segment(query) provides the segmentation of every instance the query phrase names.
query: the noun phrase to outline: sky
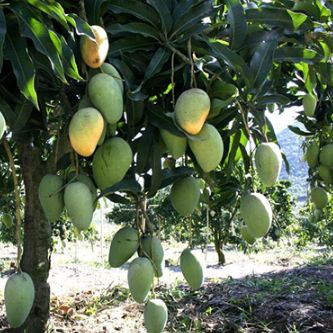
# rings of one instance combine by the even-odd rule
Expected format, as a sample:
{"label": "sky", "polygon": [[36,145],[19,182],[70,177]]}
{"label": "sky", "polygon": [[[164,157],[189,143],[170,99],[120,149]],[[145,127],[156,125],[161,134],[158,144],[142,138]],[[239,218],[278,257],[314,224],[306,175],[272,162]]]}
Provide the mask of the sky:
{"label": "sky", "polygon": [[271,122],[275,130],[276,134],[278,134],[288,127],[288,126],[293,124],[297,116],[300,109],[300,108],[296,107],[292,107],[292,108],[285,109],[283,113],[279,114],[277,110],[272,113],[266,111],[266,115]]}

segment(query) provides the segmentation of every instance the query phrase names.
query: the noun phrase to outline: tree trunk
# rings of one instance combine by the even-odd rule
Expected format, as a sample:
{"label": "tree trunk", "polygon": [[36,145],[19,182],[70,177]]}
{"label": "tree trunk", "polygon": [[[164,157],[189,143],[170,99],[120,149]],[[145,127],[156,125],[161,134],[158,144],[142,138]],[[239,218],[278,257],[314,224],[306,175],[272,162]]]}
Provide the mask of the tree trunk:
{"label": "tree trunk", "polygon": [[215,249],[218,255],[218,264],[220,265],[224,265],[226,260],[225,261],[225,256],[223,252],[223,243],[221,239],[221,236],[218,230],[215,230],[214,235],[214,241]]}
{"label": "tree trunk", "polygon": [[46,164],[41,160],[41,150],[29,144],[22,144],[19,148],[19,153],[20,165],[25,187],[24,235],[23,255],[21,262],[22,271],[27,272],[31,277],[34,283],[35,289],[35,300],[29,316],[25,324],[25,329],[30,333],[41,333],[45,331],[46,325],[49,318],[50,287],[47,281],[49,275],[50,263],[51,233],[51,225],[45,217],[39,202],[38,193],[38,189],[41,179],[46,172]]}

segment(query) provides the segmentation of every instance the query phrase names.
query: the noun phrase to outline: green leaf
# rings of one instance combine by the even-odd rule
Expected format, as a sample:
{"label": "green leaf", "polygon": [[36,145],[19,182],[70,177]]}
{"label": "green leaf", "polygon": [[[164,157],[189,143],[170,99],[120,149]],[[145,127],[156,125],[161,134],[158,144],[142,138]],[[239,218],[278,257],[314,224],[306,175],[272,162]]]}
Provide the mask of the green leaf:
{"label": "green leaf", "polygon": [[0,10],[0,71],[1,73],[3,62],[3,48],[7,31],[7,27],[4,12],[3,14],[3,10]]}
{"label": "green leaf", "polygon": [[227,165],[226,170],[227,175],[231,175],[232,169],[233,169],[233,165],[236,155],[237,151],[239,147],[241,136],[241,130],[238,130],[234,136],[232,138],[232,143],[230,151],[228,155]]}
{"label": "green leaf", "polygon": [[0,96],[0,109],[4,116],[9,127],[12,127],[15,121],[16,117],[15,113],[8,103],[2,98]]}
{"label": "green leaf", "polygon": [[110,195],[111,193],[118,192],[128,192],[133,194],[137,194],[142,191],[141,185],[135,180],[131,179],[125,179],[110,187],[103,190],[98,197],[97,200],[102,197]]}
{"label": "green leaf", "polygon": [[158,29],[159,27],[160,18],[157,14],[155,10],[141,1],[133,0],[127,0],[125,1],[121,0],[113,0],[109,6],[110,9],[117,14],[127,13],[136,17],[143,21],[147,22],[153,26]]}
{"label": "green leaf", "polygon": [[108,0],[85,0],[85,9],[88,19],[89,23],[92,24],[101,25],[101,9],[102,5]]}
{"label": "green leaf", "polygon": [[136,170],[137,174],[141,174],[149,170],[149,161],[153,139],[153,132],[151,127],[148,127],[142,134],[142,135],[137,141],[137,149]]}
{"label": "green leaf", "polygon": [[296,13],[289,10],[278,8],[264,7],[259,8],[252,8],[246,10],[246,15],[247,21],[260,24],[266,24],[270,26],[277,26],[286,29],[293,30],[297,30],[302,27],[302,29],[306,29],[312,26],[309,20],[305,14],[300,13]]}
{"label": "green leaf", "polygon": [[322,56],[320,55],[315,51],[310,49],[306,49],[302,47],[281,47],[276,50],[276,51],[274,55],[274,61],[281,62],[295,62],[293,63],[303,62],[311,64],[322,59]]}
{"label": "green leaf", "polygon": [[134,37],[128,37],[120,39],[113,41],[110,45],[109,56],[114,57],[121,55],[124,53],[132,53],[137,51],[142,50],[148,51],[154,47],[156,43],[156,41],[152,39],[136,36]]}
{"label": "green leaf", "polygon": [[125,197],[122,196],[114,193],[107,195],[106,198],[115,203],[123,204],[127,205],[133,203],[130,200]]}
{"label": "green leaf", "polygon": [[302,130],[298,127],[294,126],[288,126],[288,127],[292,132],[301,136],[311,136],[315,134],[316,133],[310,132],[306,132]]}
{"label": "green leaf", "polygon": [[156,193],[159,189],[162,181],[162,174],[161,161],[162,153],[161,149],[160,144],[158,141],[154,141],[152,147],[151,152],[150,161],[152,172],[151,182],[150,187],[148,194],[149,197],[151,197],[156,194]]}
{"label": "green leaf", "polygon": [[157,12],[159,15],[164,32],[167,33],[169,32],[171,28],[173,23],[171,13],[168,6],[168,0],[147,0],[147,3],[151,5]]}
{"label": "green leaf", "polygon": [[72,14],[66,14],[66,18],[70,25],[72,25],[75,29],[77,34],[80,35],[85,35],[91,38],[91,39],[95,39],[95,37],[88,23],[75,14],[70,13]]}
{"label": "green leaf", "polygon": [[27,2],[31,5],[35,7],[39,10],[45,13],[60,23],[67,29],[69,29],[66,18],[66,16],[65,12],[63,8],[59,3],[59,2],[52,0],[43,1],[39,0],[27,0]]}
{"label": "green leaf", "polygon": [[168,60],[170,56],[171,53],[172,52],[164,47],[160,47],[155,53],[152,58],[145,71],[144,79],[146,80],[152,77],[156,74],[160,72],[164,65]]}
{"label": "green leaf", "polygon": [[137,34],[139,34],[145,37],[150,37],[156,39],[158,42],[160,39],[160,34],[158,30],[150,25],[145,23],[139,22],[132,22],[134,23],[122,24],[111,24],[106,26],[106,31],[112,34],[127,32]]}
{"label": "green leaf", "polygon": [[33,11],[31,7],[23,3],[15,3],[9,7],[16,15],[18,19],[21,34],[25,37],[30,38],[33,42],[36,49],[48,57],[51,63],[52,68],[55,73],[63,82],[67,83],[64,73],[60,56],[57,49],[57,45],[54,45],[52,40],[49,34],[49,25],[45,22],[43,22],[37,19],[38,15]]}
{"label": "green leaf", "polygon": [[262,96],[257,98],[255,101],[258,105],[277,104],[282,105],[286,105],[290,103],[291,101],[287,96],[280,94],[267,94],[269,95]]}
{"label": "green leaf", "polygon": [[244,42],[247,35],[247,24],[244,9],[240,1],[238,0],[227,0],[228,10],[228,20],[230,24],[231,36],[230,35],[231,41],[231,45],[232,49],[238,49],[242,47]]}
{"label": "green leaf", "polygon": [[242,57],[241,57],[236,53],[226,46],[218,42],[214,42],[216,43],[209,43],[214,55],[217,59],[223,63],[225,63],[235,70],[236,72],[241,74],[247,84],[247,86],[250,86],[250,82],[254,79],[253,78],[252,74],[249,68],[246,64]]}
{"label": "green leaf", "polygon": [[17,30],[12,30],[11,33],[6,35],[5,44],[5,52],[4,57],[11,62],[15,76],[17,81],[17,85],[24,96],[34,104],[37,109],[39,109],[38,105],[37,94],[35,88],[35,71],[33,63],[29,54],[27,50],[27,44],[25,39],[19,36]]}
{"label": "green leaf", "polygon": [[162,180],[160,188],[164,188],[172,184],[176,181],[184,177],[194,175],[196,171],[192,168],[188,167],[179,167],[172,169],[168,168],[162,170]]}
{"label": "green leaf", "polygon": [[14,132],[18,132],[22,130],[30,119],[30,116],[33,110],[33,104],[28,100],[22,96],[18,102],[15,109],[15,114],[16,118],[14,123],[11,129]]}

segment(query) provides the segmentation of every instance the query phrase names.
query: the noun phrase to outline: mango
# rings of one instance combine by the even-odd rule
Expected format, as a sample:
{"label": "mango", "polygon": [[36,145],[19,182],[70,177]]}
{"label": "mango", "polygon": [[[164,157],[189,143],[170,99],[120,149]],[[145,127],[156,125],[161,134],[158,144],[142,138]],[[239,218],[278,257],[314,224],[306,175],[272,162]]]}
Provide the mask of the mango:
{"label": "mango", "polygon": [[154,277],[154,270],[152,265],[149,259],[142,257],[138,257],[132,261],[129,267],[128,272],[128,281],[129,289],[131,293],[134,300],[139,303],[143,303],[146,299],[153,283]]}
{"label": "mango", "polygon": [[310,94],[308,94],[303,97],[302,102],[304,110],[305,115],[308,117],[314,117],[317,103],[317,100],[315,96]]}
{"label": "mango", "polygon": [[97,149],[94,155],[92,164],[93,176],[96,183],[99,188],[103,190],[117,183],[123,179],[126,173],[131,165],[133,156],[132,151],[129,145],[126,141],[119,137],[113,137],[105,142],[104,144]]}
{"label": "mango", "polygon": [[315,187],[311,189],[310,198],[313,203],[317,209],[323,209],[328,203],[328,195],[326,191],[323,188],[319,187]]}
{"label": "mango", "polygon": [[124,90],[123,79],[118,71],[113,65],[108,63],[104,63],[101,67],[101,72],[109,75],[114,78],[119,86],[120,89],[123,96]]}
{"label": "mango", "polygon": [[252,236],[247,226],[242,226],[240,230],[241,236],[243,240],[249,244],[253,244],[256,240],[256,238]]}
{"label": "mango", "polygon": [[144,310],[144,321],[145,327],[148,333],[162,333],[166,325],[168,317],[168,312],[165,302],[160,299],[150,299],[146,304]]}
{"label": "mango", "polygon": [[117,82],[114,78],[107,74],[103,73],[99,73],[90,79],[88,85],[88,92],[90,100],[95,107],[102,113],[107,123],[111,124],[115,124],[121,119],[123,112],[123,98],[121,90]]}
{"label": "mango", "polygon": [[96,25],[92,25],[91,29],[95,37],[95,41],[86,36],[83,36],[80,41],[80,49],[82,58],[86,65],[92,68],[99,68],[104,62],[107,56],[109,48],[109,44],[108,37],[106,31],[101,27]]}
{"label": "mango", "polygon": [[139,252],[140,257],[141,256],[148,257],[152,262],[154,268],[155,276],[159,278],[163,275],[164,264],[164,251],[161,242],[157,237],[153,236],[147,236],[143,238],[141,243],[142,247]]}
{"label": "mango", "polygon": [[307,163],[310,168],[314,168],[318,163],[319,153],[320,148],[318,143],[314,142],[312,142],[307,148],[306,150],[305,157]]}
{"label": "mango", "polygon": [[175,135],[164,129],[160,129],[160,133],[163,140],[166,146],[167,150],[174,159],[177,159],[185,154],[185,152],[187,144],[187,139],[184,137],[182,137]]}
{"label": "mango", "polygon": [[71,144],[73,148],[78,154],[82,156],[87,157],[91,156],[94,152],[102,134],[104,126],[104,122],[103,117],[99,111],[94,108],[84,108],[77,111],[72,118],[69,125],[69,136]]}
{"label": "mango", "polygon": [[92,195],[88,186],[81,182],[76,181],[71,183],[67,185],[65,189],[64,196],[65,207],[67,211],[68,215],[72,221],[75,227],[80,230],[87,230],[90,226],[92,220],[94,209],[94,204]]}
{"label": "mango", "polygon": [[104,120],[103,123],[104,124],[102,133],[98,142],[97,145],[100,146],[104,143],[107,133],[107,130],[108,126],[106,122]]}
{"label": "mango", "polygon": [[12,216],[8,213],[4,213],[1,218],[2,222],[8,230],[9,229],[13,226],[13,220]]}
{"label": "mango", "polygon": [[327,186],[333,183],[333,176],[332,169],[329,167],[323,165],[319,165],[318,170],[318,174],[320,178],[324,181],[325,185],[327,185]]}
{"label": "mango", "polygon": [[195,140],[189,140],[189,145],[199,165],[203,171],[207,173],[213,170],[218,166],[222,159],[224,148],[223,142],[220,134],[214,126],[206,123],[202,128],[199,134],[197,135]]}
{"label": "mango", "polygon": [[194,290],[199,289],[202,285],[204,281],[204,270],[200,260],[197,258],[191,250],[187,248],[187,249],[183,250],[183,251],[180,257],[180,267],[183,275],[190,287]]}
{"label": "mango", "polygon": [[173,208],[182,216],[187,216],[191,215],[197,206],[199,202],[200,196],[200,187],[199,180],[190,176],[176,181],[173,185],[171,189],[170,198]]}
{"label": "mango", "polygon": [[129,260],[137,250],[139,246],[139,240],[138,231],[133,228],[127,226],[117,231],[112,240],[109,252],[109,263],[111,267],[116,268],[121,266]]}
{"label": "mango", "polygon": [[209,113],[210,107],[210,99],[208,95],[205,91],[196,88],[192,88],[183,92],[177,99],[175,107],[175,119],[178,124],[183,130],[192,135],[197,135],[201,130],[203,125],[206,120]]}
{"label": "mango", "polygon": [[271,207],[269,202],[263,194],[257,193],[250,193],[252,194],[247,194],[242,197],[240,203],[240,214],[247,226],[250,233],[254,238],[258,238],[262,237],[266,235],[271,225],[273,216]]}
{"label": "mango", "polygon": [[9,323],[12,328],[19,328],[24,323],[28,316],[32,307],[34,301],[35,295],[35,290],[33,282],[30,276],[24,272],[16,273],[10,276],[7,281],[5,286],[4,295],[5,306],[7,319]]}
{"label": "mango", "polygon": [[42,179],[39,185],[39,194],[38,192],[40,202],[45,216],[50,222],[54,222],[59,219],[64,207],[63,192],[62,188],[64,184],[63,183],[63,179],[59,176],[51,174],[46,174]]}
{"label": "mango", "polygon": [[273,141],[268,143],[262,143],[256,148],[255,155],[255,162],[257,173],[263,184],[269,187],[273,186],[277,180],[279,176],[281,170],[282,164],[282,156],[279,148]]}
{"label": "mango", "polygon": [[0,140],[1,140],[6,129],[6,122],[4,117],[2,113],[0,111]]}
{"label": "mango", "polygon": [[319,160],[321,164],[326,166],[328,167],[332,167],[333,165],[333,144],[331,143],[330,143],[323,146],[319,154]]}

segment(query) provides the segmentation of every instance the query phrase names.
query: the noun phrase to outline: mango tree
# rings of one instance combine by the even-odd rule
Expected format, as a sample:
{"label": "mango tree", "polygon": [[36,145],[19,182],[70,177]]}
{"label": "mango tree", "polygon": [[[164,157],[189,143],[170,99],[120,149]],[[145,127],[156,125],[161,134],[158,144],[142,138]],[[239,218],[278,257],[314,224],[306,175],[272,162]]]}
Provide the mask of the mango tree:
{"label": "mango tree", "polygon": [[[252,159],[253,147],[261,142],[276,141],[274,130],[265,115],[266,108],[272,104],[285,106],[299,103],[289,82],[299,80],[293,63],[311,63],[322,60],[324,64],[331,46],[329,37],[326,33],[329,10],[318,1],[312,1],[318,16],[312,16],[303,8],[291,1],[273,1],[268,4],[257,1],[250,3],[235,0],[221,1],[88,0],[71,3],[64,1],[14,1],[0,4],[0,58],[1,68],[0,81],[1,133],[5,127],[1,160],[6,156],[13,180],[11,188],[16,195],[17,242],[20,250],[21,206],[24,206],[24,236],[22,260],[18,249],[18,267],[32,278],[35,292],[26,295],[26,309],[33,299],[32,309],[25,323],[17,331],[43,332],[48,321],[50,290],[47,280],[50,267],[51,226],[62,215],[64,199],[66,211],[75,226],[81,230],[89,226],[96,203],[96,185],[100,195],[119,203],[131,203],[136,210],[136,219],[130,223],[131,249],[122,246],[130,257],[136,249],[143,255],[131,262],[129,270],[129,286],[133,296],[138,302],[145,302],[159,261],[149,250],[160,245],[154,236],[154,221],[149,220],[146,207],[147,198],[154,196],[162,188],[172,184],[174,205],[180,214],[191,214],[200,198],[199,177],[212,189],[216,173],[222,174],[226,181],[233,177],[239,180],[232,189],[227,188],[225,206],[236,205],[244,191],[255,198],[252,178],[239,179],[233,163],[242,159],[245,175],[255,171]],[[203,282],[201,265],[190,251],[185,251],[182,262],[183,273],[193,290]],[[166,309],[157,299],[146,304],[145,313],[148,331],[158,316],[157,330],[162,331],[166,320]],[[260,197],[258,210],[266,214],[266,227],[254,234],[261,237],[270,224],[271,214],[264,198]],[[23,310],[19,319],[11,317],[13,301],[6,304],[12,326],[18,327],[28,313]],[[165,157],[174,158],[174,167],[163,169],[162,162]],[[137,285],[137,273],[144,275],[143,284]],[[112,250],[109,258],[124,254]],[[147,237],[149,246],[145,249],[142,245]],[[319,32],[320,38],[308,38]],[[24,184],[24,197],[19,189]],[[247,222],[256,230],[256,223]],[[130,258],[124,255],[120,263]]]}

